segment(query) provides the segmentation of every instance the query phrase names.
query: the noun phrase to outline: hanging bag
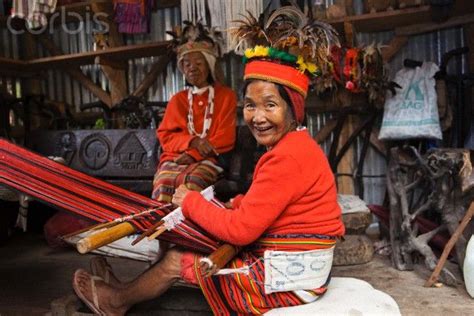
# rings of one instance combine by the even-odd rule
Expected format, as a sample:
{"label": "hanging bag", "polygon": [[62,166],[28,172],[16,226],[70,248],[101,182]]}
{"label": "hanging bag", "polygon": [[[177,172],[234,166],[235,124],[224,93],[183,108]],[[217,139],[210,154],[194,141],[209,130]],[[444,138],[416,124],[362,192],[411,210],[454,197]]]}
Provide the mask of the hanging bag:
{"label": "hanging bag", "polygon": [[435,63],[431,62],[425,62],[421,66],[414,69],[408,68],[404,68],[397,72],[394,81],[399,84],[402,88],[397,90],[397,94],[386,100],[384,107],[384,112],[382,124],[379,136],[380,140],[389,140],[419,138],[429,138],[442,139],[438,113],[437,100],[434,75],[439,69]]}

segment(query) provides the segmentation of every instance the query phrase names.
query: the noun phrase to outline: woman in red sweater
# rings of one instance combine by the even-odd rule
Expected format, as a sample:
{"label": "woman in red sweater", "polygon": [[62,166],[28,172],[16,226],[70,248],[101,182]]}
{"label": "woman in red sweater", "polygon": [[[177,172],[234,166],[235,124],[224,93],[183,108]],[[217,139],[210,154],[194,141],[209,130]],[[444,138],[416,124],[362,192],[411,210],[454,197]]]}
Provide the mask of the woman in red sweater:
{"label": "woman in red sweater", "polygon": [[[154,178],[152,197],[163,202],[170,202],[176,187],[183,183],[193,190],[199,191],[210,185],[214,184],[222,171],[222,167],[217,162],[218,156],[231,150],[234,146],[236,125],[236,95],[231,89],[220,84],[216,81],[215,65],[218,52],[217,44],[212,42],[202,29],[200,37],[188,41],[177,48],[178,62],[178,67],[185,77],[188,88],[174,95],[168,103],[164,117],[157,131],[157,135],[162,149],[159,166]],[[189,24],[182,33],[194,33],[189,28],[199,28]]]}
{"label": "woman in red sweater", "polygon": [[178,187],[173,197],[173,203],[182,207],[182,213],[214,237],[226,243],[242,247],[241,252],[226,265],[226,271],[202,270],[202,255],[174,248],[168,251],[161,261],[135,280],[127,284],[108,285],[101,281],[95,281],[86,271],[78,270],[75,275],[74,286],[79,296],[98,312],[122,315],[135,303],[159,296],[179,279],[200,286],[215,315],[262,314],[274,308],[298,305],[314,301],[326,291],[332,262],[332,252],[337,238],[344,234],[341,212],[337,203],[335,180],[325,156],[321,149],[301,125],[304,118],[304,101],[307,92],[309,80],[305,72],[296,65],[288,65],[289,54],[279,51],[277,56],[285,58],[285,63],[269,55],[270,50],[257,48],[246,52],[244,114],[245,121],[258,143],[266,146],[267,151],[257,163],[251,186],[246,194],[235,197],[228,208],[220,208],[205,199],[198,193],[183,185]]}

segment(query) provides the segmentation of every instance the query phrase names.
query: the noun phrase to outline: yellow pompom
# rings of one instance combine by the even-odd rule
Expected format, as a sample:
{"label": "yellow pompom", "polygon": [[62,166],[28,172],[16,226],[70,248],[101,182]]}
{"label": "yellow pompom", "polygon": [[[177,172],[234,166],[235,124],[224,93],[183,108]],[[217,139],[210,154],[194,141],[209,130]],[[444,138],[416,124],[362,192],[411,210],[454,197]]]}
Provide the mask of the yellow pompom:
{"label": "yellow pompom", "polygon": [[244,53],[244,56],[248,59],[252,58],[253,57],[253,53],[252,49],[248,48],[250,49],[246,49]]}
{"label": "yellow pompom", "polygon": [[306,65],[307,65],[307,69],[310,73],[314,74],[317,70],[317,66],[313,63],[307,62]]}
{"label": "yellow pompom", "polygon": [[245,50],[244,54],[247,59],[249,59],[255,57],[264,57],[268,56],[269,52],[269,48],[261,45],[258,45],[253,48],[248,48],[250,49]]}
{"label": "yellow pompom", "polygon": [[260,46],[262,45],[258,45],[254,48],[255,56],[259,57],[263,57],[268,56],[268,47]]}

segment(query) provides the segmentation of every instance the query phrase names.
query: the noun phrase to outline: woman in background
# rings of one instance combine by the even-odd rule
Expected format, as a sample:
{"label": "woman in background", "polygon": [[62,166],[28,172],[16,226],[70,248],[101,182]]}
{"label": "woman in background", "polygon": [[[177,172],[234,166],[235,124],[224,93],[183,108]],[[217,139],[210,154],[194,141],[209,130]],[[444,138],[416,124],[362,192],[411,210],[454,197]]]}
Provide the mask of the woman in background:
{"label": "woman in background", "polygon": [[157,135],[162,149],[159,166],[154,179],[152,197],[162,202],[170,202],[176,187],[182,184],[193,190],[199,191],[215,183],[223,169],[218,163],[218,156],[233,149],[235,140],[236,122],[236,107],[237,103],[235,93],[229,88],[217,82],[216,77],[216,59],[218,55],[218,46],[207,34],[202,26],[189,25],[184,29],[182,38],[188,41],[177,47],[178,67],[185,77],[188,88],[175,94],[168,103],[164,117],[157,131]]}

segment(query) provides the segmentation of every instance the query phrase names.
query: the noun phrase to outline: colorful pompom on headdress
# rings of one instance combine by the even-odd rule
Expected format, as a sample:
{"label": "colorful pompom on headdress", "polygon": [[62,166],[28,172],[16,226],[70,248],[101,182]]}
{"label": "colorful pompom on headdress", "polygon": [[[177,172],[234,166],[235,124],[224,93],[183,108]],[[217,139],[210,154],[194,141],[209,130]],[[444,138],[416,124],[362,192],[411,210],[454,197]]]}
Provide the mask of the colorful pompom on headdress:
{"label": "colorful pompom on headdress", "polygon": [[211,74],[214,80],[216,80],[215,67],[216,59],[222,56],[222,50],[221,46],[223,42],[222,32],[217,31],[215,27],[211,28],[203,25],[199,22],[195,24],[188,21],[183,21],[184,28],[179,27],[175,28],[173,32],[168,31],[167,33],[173,36],[172,46],[174,51],[176,52],[177,58],[178,68],[182,69],[181,63],[185,55],[192,52],[198,52],[202,53],[209,65]]}
{"label": "colorful pompom on headdress", "polygon": [[236,50],[247,48],[244,52],[244,62],[246,63],[244,79],[261,79],[281,84],[294,90],[306,97],[310,80],[321,74],[320,65],[327,63],[331,46],[340,46],[337,32],[329,24],[309,18],[298,8],[294,6],[285,6],[274,11],[265,22],[261,19],[257,19],[250,14],[244,20],[234,21],[240,25],[231,30],[233,36],[237,39]]}

